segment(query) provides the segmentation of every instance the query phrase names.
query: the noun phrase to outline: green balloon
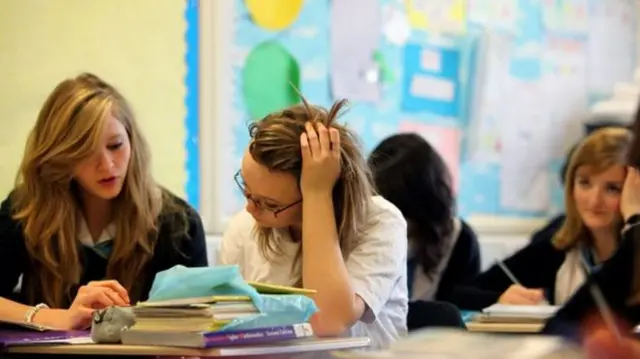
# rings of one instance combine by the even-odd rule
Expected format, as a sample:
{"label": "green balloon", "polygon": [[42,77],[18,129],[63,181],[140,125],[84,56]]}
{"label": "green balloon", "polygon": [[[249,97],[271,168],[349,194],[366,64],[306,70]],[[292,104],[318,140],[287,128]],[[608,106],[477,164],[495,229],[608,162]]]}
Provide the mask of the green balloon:
{"label": "green balloon", "polygon": [[268,114],[299,103],[301,99],[297,89],[300,89],[300,68],[294,57],[279,43],[272,41],[266,41],[253,48],[247,57],[242,72],[242,91],[245,105],[252,120],[260,119]]}

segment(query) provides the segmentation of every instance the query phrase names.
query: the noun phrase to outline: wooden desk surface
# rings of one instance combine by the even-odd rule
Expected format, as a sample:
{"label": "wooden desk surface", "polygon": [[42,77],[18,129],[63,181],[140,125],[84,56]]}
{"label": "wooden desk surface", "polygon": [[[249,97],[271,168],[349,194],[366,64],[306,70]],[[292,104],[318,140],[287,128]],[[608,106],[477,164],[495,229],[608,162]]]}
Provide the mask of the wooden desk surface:
{"label": "wooden desk surface", "polygon": [[470,322],[465,323],[469,331],[476,332],[503,333],[521,333],[525,334],[538,333],[543,329],[545,323],[491,323],[470,321]]}
{"label": "wooden desk surface", "polygon": [[98,344],[75,344],[16,346],[6,348],[5,353],[28,354],[48,354],[81,355],[153,356],[188,356],[205,357],[228,356],[263,355],[283,354],[322,351],[332,351],[361,348],[369,346],[371,339],[362,337],[353,338],[318,338],[288,342],[282,342],[266,345],[226,347],[225,348],[205,349],[153,346],[110,345]]}

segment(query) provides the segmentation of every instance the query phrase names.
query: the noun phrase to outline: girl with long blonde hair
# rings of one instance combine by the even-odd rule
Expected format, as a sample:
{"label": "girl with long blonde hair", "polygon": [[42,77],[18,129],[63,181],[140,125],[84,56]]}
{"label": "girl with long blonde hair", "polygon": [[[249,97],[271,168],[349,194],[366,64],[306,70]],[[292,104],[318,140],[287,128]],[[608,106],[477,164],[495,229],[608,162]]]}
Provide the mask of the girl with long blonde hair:
{"label": "girl with long blonde hair", "polygon": [[317,335],[336,335],[347,334],[371,337],[374,347],[385,346],[405,333],[407,308],[406,262],[407,250],[406,224],[399,210],[381,197],[374,196],[367,164],[354,134],[335,121],[346,101],[336,102],[329,111],[303,101],[301,104],[270,114],[250,125],[251,140],[235,178],[238,185],[247,200],[246,209],[234,217],[224,235],[220,251],[221,264],[238,264],[245,279],[283,285],[298,286],[318,290],[314,297],[320,312],[312,318],[312,325]]}
{"label": "girl with long blonde hair", "polygon": [[29,135],[14,189],[0,208],[0,321],[25,322],[35,325],[65,329],[85,328],[90,325],[92,310],[113,305],[127,305],[146,298],[156,273],[179,264],[187,266],[207,266],[204,234],[199,216],[189,205],[158,185],[151,175],[149,148],[124,97],[113,87],[95,75],[85,73],[75,78],[62,81],[47,98]]}
{"label": "girl with long blonde hair", "polygon": [[590,272],[596,269],[614,254],[620,242],[620,231],[624,225],[620,207],[622,187],[626,176],[626,155],[632,143],[632,134],[628,129],[609,127],[594,131],[582,141],[570,158],[565,185],[565,196],[566,218],[557,232],[545,238],[534,241],[504,260],[504,264],[520,283],[516,285],[500,265],[495,265],[479,275],[468,285],[459,286],[450,300],[463,309],[481,309],[497,302],[514,305],[535,305],[546,301],[556,305],[562,305],[581,287]]}

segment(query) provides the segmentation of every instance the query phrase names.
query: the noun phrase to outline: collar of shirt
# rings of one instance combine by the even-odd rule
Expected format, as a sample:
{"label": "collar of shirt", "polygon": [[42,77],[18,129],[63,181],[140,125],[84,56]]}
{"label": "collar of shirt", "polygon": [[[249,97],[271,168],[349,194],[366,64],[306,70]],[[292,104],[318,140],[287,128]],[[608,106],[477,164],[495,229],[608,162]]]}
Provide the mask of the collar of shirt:
{"label": "collar of shirt", "polygon": [[110,223],[102,232],[96,241],[94,241],[90,233],[85,219],[82,216],[79,222],[77,237],[80,243],[84,246],[92,249],[99,255],[104,258],[108,257],[112,248],[112,244],[116,231],[115,223]]}

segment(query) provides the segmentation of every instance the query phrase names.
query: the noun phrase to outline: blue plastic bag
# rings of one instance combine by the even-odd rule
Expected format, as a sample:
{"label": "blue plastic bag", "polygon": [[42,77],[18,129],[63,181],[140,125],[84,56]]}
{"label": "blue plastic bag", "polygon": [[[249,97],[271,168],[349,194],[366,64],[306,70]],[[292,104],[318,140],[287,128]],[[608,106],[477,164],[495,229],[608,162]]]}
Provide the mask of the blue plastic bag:
{"label": "blue plastic bag", "polygon": [[312,315],[319,310],[311,298],[301,295],[262,295],[262,309],[259,314],[238,318],[224,326],[220,331],[235,330],[244,330],[249,329],[290,325],[304,323],[309,321]]}
{"label": "blue plastic bag", "polygon": [[230,266],[198,267],[192,268],[178,265],[157,274],[149,294],[149,301],[154,301],[200,297],[220,295],[228,295],[249,296],[258,310],[262,312],[262,299],[258,292],[245,281],[240,274],[238,266],[234,265]]}
{"label": "blue plastic bag", "polygon": [[154,301],[223,295],[249,296],[259,313],[254,315],[238,318],[225,326],[220,330],[240,330],[258,328],[290,325],[308,322],[312,315],[319,310],[311,298],[300,295],[261,295],[242,278],[238,265],[190,268],[179,265],[157,274],[152,286],[149,297],[149,301]]}

